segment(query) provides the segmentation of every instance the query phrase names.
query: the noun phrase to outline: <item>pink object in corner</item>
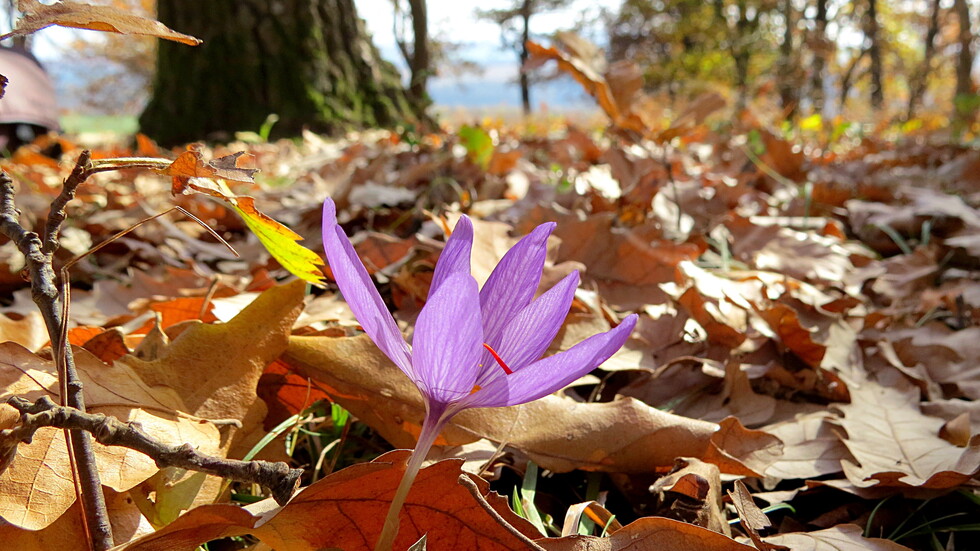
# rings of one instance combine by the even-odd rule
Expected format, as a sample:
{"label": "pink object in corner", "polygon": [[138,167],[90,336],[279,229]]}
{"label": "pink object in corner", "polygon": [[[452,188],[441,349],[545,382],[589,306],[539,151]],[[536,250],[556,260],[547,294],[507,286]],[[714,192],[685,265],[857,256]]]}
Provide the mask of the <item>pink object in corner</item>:
{"label": "pink object in corner", "polygon": [[18,50],[0,47],[0,73],[9,79],[3,96],[0,100],[0,150],[33,140],[33,135],[59,128],[57,116],[58,110],[54,86],[49,76],[35,59],[28,53]]}

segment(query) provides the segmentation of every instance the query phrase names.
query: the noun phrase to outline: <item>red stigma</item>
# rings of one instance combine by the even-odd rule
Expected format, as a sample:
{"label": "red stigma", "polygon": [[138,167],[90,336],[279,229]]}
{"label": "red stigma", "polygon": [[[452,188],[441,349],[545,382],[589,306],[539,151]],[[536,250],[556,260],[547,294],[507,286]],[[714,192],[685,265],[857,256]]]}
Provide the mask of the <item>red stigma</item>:
{"label": "red stigma", "polygon": [[485,348],[502,368],[504,370],[505,374],[509,375],[513,373],[513,370],[510,368],[490,345],[486,343],[482,343]]}

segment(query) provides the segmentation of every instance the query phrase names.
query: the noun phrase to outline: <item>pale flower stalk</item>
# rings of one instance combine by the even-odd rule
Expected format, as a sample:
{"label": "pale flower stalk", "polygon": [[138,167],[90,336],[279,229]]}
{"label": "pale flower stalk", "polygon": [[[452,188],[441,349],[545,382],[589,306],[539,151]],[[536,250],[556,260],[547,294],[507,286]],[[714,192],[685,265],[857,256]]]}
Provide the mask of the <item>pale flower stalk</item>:
{"label": "pale flower stalk", "polygon": [[426,413],[420,436],[390,507],[375,551],[391,551],[398,527],[398,515],[424,459],[439,433],[452,417],[467,408],[512,406],[532,401],[559,390],[601,364],[623,345],[636,323],[636,315],[630,315],[616,328],[589,338],[560,353],[541,358],[562,326],[580,280],[577,272],[570,274],[535,300],[534,295],[539,285],[545,260],[547,239],[556,224],[541,224],[506,253],[481,289],[469,271],[474,228],[466,216],[461,217],[437,262],[427,301],[417,319],[411,347],[405,340],[345,233],[337,222],[334,202],[327,198],[323,212],[323,240],[328,263],[341,292],[366,333],[389,358],[417,385],[424,399]]}

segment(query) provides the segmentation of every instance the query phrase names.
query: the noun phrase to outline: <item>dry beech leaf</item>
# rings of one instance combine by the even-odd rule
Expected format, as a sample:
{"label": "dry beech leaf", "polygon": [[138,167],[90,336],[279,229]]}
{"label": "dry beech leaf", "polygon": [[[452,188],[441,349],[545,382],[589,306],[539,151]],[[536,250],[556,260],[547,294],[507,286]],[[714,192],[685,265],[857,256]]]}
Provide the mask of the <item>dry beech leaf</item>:
{"label": "dry beech leaf", "polygon": [[644,517],[629,524],[606,538],[590,536],[571,536],[560,538],[537,539],[536,543],[548,551],[756,551],[753,547],[740,543],[722,534],[695,525],[660,517]]}
{"label": "dry beech leaf", "polygon": [[15,30],[2,36],[0,40],[13,36],[26,35],[53,25],[75,28],[125,34],[145,35],[179,42],[193,46],[201,44],[201,40],[191,36],[177,32],[154,20],[135,15],[111,6],[92,5],[65,0],[49,5],[42,4],[36,0],[18,0],[18,9],[24,14],[17,24]]}
{"label": "dry beech leaf", "polygon": [[897,543],[884,539],[863,537],[861,528],[852,524],[843,524],[827,529],[813,532],[784,534],[762,538],[768,543],[787,547],[795,551],[911,551],[910,549]]}
{"label": "dry beech leaf", "polygon": [[857,462],[846,459],[842,461],[843,470],[849,481],[858,488],[879,487],[899,488],[918,487],[932,489],[952,489],[968,481],[980,468],[980,438],[974,437],[965,449],[952,444],[941,438],[939,433],[945,422],[941,419],[922,414],[919,407],[919,390],[911,386],[904,389],[883,386],[871,381],[864,381],[860,387],[851,389],[853,400],[851,404],[834,406],[845,415],[837,423],[847,431],[843,441]]}
{"label": "dry beech leaf", "polygon": [[[501,441],[524,451],[543,468],[563,473],[575,469],[618,472],[645,472],[672,465],[677,456],[696,457],[714,463],[725,473],[757,476],[780,455],[781,445],[777,438],[759,431],[747,430],[731,417],[718,424],[676,416],[653,408],[631,398],[605,403],[581,403],[557,396],[548,396],[534,402],[506,408],[484,408],[468,410],[457,415],[442,434],[440,445],[459,445],[485,438]],[[380,352],[366,335],[350,338],[314,337],[292,337],[283,361],[300,374],[311,378],[338,402],[396,446],[413,447],[425,412],[421,396],[412,382]]]}
{"label": "dry beech leaf", "polygon": [[[403,473],[408,452],[394,450],[368,463],[358,464],[339,471],[302,490],[283,507],[271,507],[268,500],[243,508],[224,505],[205,506],[194,509],[159,531],[116,548],[120,551],[168,551],[174,549],[191,549],[213,539],[251,534],[276,550],[311,551],[328,547],[352,551],[371,550],[380,532],[388,506]],[[425,534],[432,549],[472,549],[521,550],[528,548],[523,542],[499,524],[478,505],[467,489],[458,483],[463,460],[450,459],[425,467],[419,474],[404,505],[400,530],[394,544],[394,549],[406,549]],[[504,498],[490,492],[486,481],[466,474],[475,482],[487,501],[507,523],[530,538],[540,536],[532,524],[510,511]]]}

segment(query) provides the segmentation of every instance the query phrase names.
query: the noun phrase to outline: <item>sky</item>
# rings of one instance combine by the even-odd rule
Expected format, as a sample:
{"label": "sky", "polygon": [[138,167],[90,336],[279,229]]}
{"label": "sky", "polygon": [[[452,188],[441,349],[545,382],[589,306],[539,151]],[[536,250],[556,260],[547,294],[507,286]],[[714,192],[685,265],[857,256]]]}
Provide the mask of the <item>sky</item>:
{"label": "sky", "polygon": [[[517,53],[502,46],[499,26],[494,23],[478,19],[475,15],[477,9],[505,8],[514,4],[515,0],[482,0],[478,2],[463,0],[428,0],[430,34],[436,38],[460,44],[457,57],[477,64],[480,70],[456,75],[441,75],[429,80],[429,92],[437,105],[449,107],[519,107],[520,93],[516,81],[518,70]],[[572,0],[568,8],[533,16],[531,20],[531,33],[542,39],[551,33],[572,27],[582,15],[594,22],[598,21],[600,8],[615,10],[623,0]],[[391,0],[355,0],[359,14],[364,18],[377,46],[385,58],[404,66],[393,36],[393,13]],[[571,79],[567,78],[532,87],[532,104],[546,103],[551,108],[582,108],[594,105]],[[595,25],[597,32],[602,30]]]}

